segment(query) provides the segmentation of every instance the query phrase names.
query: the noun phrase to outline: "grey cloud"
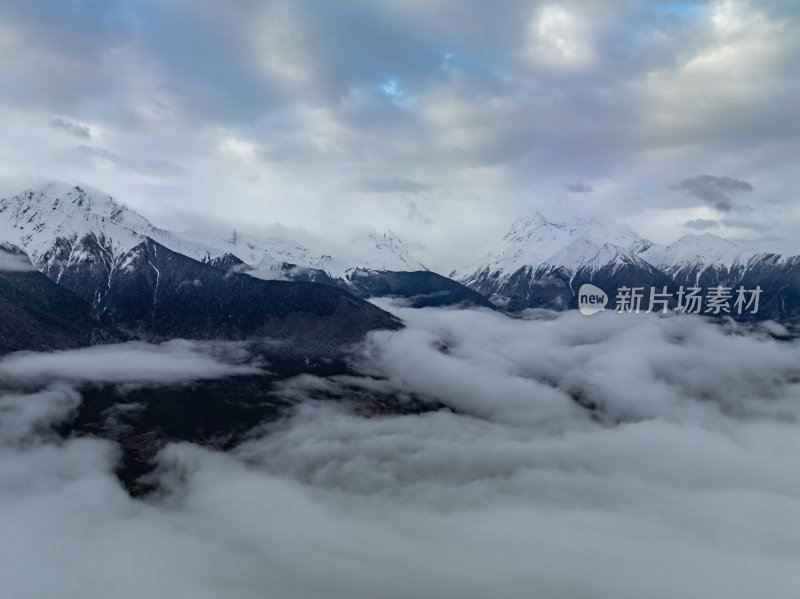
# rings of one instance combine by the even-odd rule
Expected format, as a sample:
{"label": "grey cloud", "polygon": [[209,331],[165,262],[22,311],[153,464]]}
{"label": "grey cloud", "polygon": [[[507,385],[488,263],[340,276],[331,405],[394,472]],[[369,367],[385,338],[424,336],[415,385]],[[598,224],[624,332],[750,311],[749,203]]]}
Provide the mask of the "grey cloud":
{"label": "grey cloud", "polygon": [[90,129],[86,126],[59,118],[55,118],[50,121],[50,126],[54,129],[62,130],[73,136],[86,139],[91,138]]}
{"label": "grey cloud", "polygon": [[573,193],[589,193],[593,192],[593,187],[589,185],[582,183],[574,183],[572,184],[564,184],[565,189]]}
{"label": "grey cloud", "polygon": [[757,231],[767,231],[771,230],[771,227],[762,223],[749,220],[728,218],[726,219],[721,219],[720,223],[727,227],[742,228]]}
{"label": "grey cloud", "polygon": [[75,148],[82,153],[91,156],[104,159],[116,164],[121,164],[123,161],[119,156],[108,150],[101,148],[85,145],[80,145]]}
{"label": "grey cloud", "polygon": [[[792,161],[800,128],[795,95],[798,11],[789,4],[699,2],[682,15],[628,2],[509,2],[498,6],[476,0],[438,0],[424,5],[400,1],[335,3],[291,2],[56,3],[35,0],[1,4],[0,35],[6,50],[0,66],[6,86],[0,114],[11,130],[7,140],[35,140],[26,124],[62,114],[102,132],[104,146],[119,154],[97,158],[117,164],[118,173],[90,159],[74,165],[42,152],[38,142],[15,143],[5,154],[6,173],[26,172],[33,163],[44,175],[92,181],[120,197],[148,198],[157,213],[168,194],[176,208],[205,210],[222,219],[231,213],[217,198],[236,195],[238,211],[262,222],[279,218],[265,198],[279,187],[289,208],[280,217],[287,225],[330,228],[331,193],[364,176],[383,182],[406,172],[436,189],[450,189],[458,200],[443,203],[428,197],[418,203],[433,225],[428,226],[385,203],[379,194],[337,194],[335,216],[345,223],[370,216],[381,229],[402,220],[431,248],[430,262],[448,263],[456,229],[472,240],[518,215],[521,201],[535,185],[545,212],[559,212],[564,181],[609,181],[592,194],[611,218],[634,216],[620,198],[641,196],[635,211],[662,210],[670,204],[661,184],[694,172],[748,172],[764,194],[789,198],[798,177]],[[198,165],[191,180],[156,187],[136,174],[168,175],[180,172],[179,165]],[[251,160],[235,162],[222,149],[230,139],[250,141],[259,148]],[[734,205],[734,191],[725,190],[708,204],[727,209]],[[582,64],[570,63],[570,50],[576,45],[588,59]],[[403,97],[385,93],[382,85],[396,79]],[[557,9],[549,24],[536,21],[548,8]],[[766,221],[790,228],[789,220],[766,214]],[[740,72],[739,85],[731,81],[729,61]],[[158,161],[141,161],[155,148],[159,149]]]}
{"label": "grey cloud", "polygon": [[76,146],[76,150],[83,154],[105,160],[124,170],[144,174],[156,176],[175,176],[183,174],[186,171],[181,166],[167,160],[153,159],[133,159],[120,156],[106,149],[85,145]]}
{"label": "grey cloud", "polygon": [[691,229],[700,230],[706,230],[711,228],[715,228],[719,227],[719,222],[715,220],[707,219],[696,219],[684,222],[683,226]]}
{"label": "grey cloud", "polygon": [[751,192],[754,188],[749,182],[724,176],[700,175],[695,177],[681,180],[674,188],[682,190],[722,211],[730,211],[734,206],[731,196],[744,192]]}
{"label": "grey cloud", "polygon": [[404,178],[396,177],[388,179],[375,179],[363,178],[355,182],[350,186],[350,190],[359,192],[383,194],[384,193],[396,193],[419,194],[430,191],[433,188],[428,184]]}
{"label": "grey cloud", "polygon": [[[729,237],[730,240],[744,247],[752,247],[754,252],[763,251],[763,247],[768,247],[776,242],[786,242],[785,238],[778,235],[769,235],[762,235],[754,238],[750,237],[738,238],[740,237]],[[798,255],[796,248],[796,244],[792,244],[790,250],[785,254],[791,256]]]}
{"label": "grey cloud", "polygon": [[403,201],[407,209],[407,215],[409,220],[417,221],[426,224],[430,224],[430,220],[416,202],[408,198],[403,198]]}
{"label": "grey cloud", "polygon": [[246,362],[247,354],[240,345],[233,343],[206,343],[178,340],[174,340],[156,346],[138,342],[45,353],[35,353],[21,352],[0,358],[0,383],[29,385],[57,381],[80,382],[84,381],[122,383],[131,382],[145,382],[157,384],[195,380],[210,379],[241,374],[255,374],[263,371],[258,367]]}

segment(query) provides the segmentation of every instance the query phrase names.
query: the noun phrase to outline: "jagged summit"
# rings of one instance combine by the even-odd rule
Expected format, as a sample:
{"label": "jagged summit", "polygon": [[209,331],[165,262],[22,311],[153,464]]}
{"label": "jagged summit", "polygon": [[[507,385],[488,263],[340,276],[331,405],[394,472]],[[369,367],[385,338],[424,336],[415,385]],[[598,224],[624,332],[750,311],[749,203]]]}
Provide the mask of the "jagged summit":
{"label": "jagged summit", "polygon": [[654,244],[639,236],[627,227],[605,226],[595,219],[578,218],[562,222],[550,220],[537,211],[534,215],[517,219],[495,249],[476,262],[454,272],[451,276],[488,297],[498,304],[513,310],[536,306],[552,307],[561,309],[569,307],[574,303],[576,290],[585,281],[605,282],[609,287],[625,280],[638,281],[648,284],[665,284],[669,280],[639,255]]}
{"label": "jagged summit", "polygon": [[343,251],[343,257],[336,266],[332,263],[330,268],[336,268],[340,275],[345,274],[349,269],[383,271],[424,271],[428,269],[410,254],[398,235],[389,230],[381,234],[373,229],[369,229],[353,238]]}
{"label": "jagged summit", "polygon": [[223,254],[211,246],[187,241],[174,234],[156,227],[139,214],[116,201],[112,196],[86,185],[69,186],[61,183],[51,183],[38,190],[29,189],[12,197],[0,199],[0,238],[23,247],[37,267],[42,271],[57,269],[78,258],[83,240],[91,240],[103,248],[107,257],[112,260],[150,238],[170,249],[204,262],[220,258]]}
{"label": "jagged summit", "polygon": [[70,256],[81,239],[92,237],[109,252],[114,254],[127,251],[142,241],[142,236],[117,221],[126,211],[109,196],[94,193],[78,186],[66,189],[62,186],[48,185],[42,191],[27,190],[10,198],[0,199],[0,238],[24,248],[36,266],[43,270],[44,262],[54,259],[54,247],[59,243],[70,246],[69,250]]}
{"label": "jagged summit", "polygon": [[226,236],[196,232],[179,235],[155,226],[138,213],[115,200],[112,196],[90,186],[50,183],[39,189],[29,189],[9,198],[0,199],[0,238],[23,247],[39,270],[54,271],[78,256],[76,252],[84,239],[90,239],[101,247],[112,260],[149,238],[175,252],[212,265],[232,265],[244,263],[243,271],[264,279],[292,279],[299,275],[306,276],[309,271],[319,272],[319,276],[347,282],[354,273],[361,271],[418,271],[427,269],[409,253],[398,236],[392,231],[381,233],[370,229],[359,234],[349,243],[332,249],[323,242],[315,243],[310,247],[291,239],[235,233]]}
{"label": "jagged summit", "polygon": [[[214,247],[221,251],[235,255],[247,265],[251,274],[264,278],[283,278],[295,272],[297,268],[319,271],[329,278],[347,281],[356,271],[418,271],[427,269],[408,252],[400,238],[391,231],[381,233],[371,229],[358,234],[349,243],[334,245],[318,240],[305,243],[283,237],[256,235],[234,231],[224,235],[192,231],[183,234],[188,238]],[[296,267],[287,271],[287,266]]]}
{"label": "jagged summit", "polygon": [[550,266],[574,269],[586,264],[601,264],[606,257],[610,262],[618,256],[634,261],[643,248],[649,248],[653,244],[625,227],[608,228],[603,226],[598,220],[577,218],[566,222],[551,221],[537,211],[534,215],[518,218],[498,246],[476,262],[458,269],[450,275],[458,280],[469,280],[488,270],[498,277],[509,276],[523,267],[538,269]]}
{"label": "jagged summit", "polygon": [[110,195],[94,187],[84,184],[74,185],[58,182],[49,182],[39,190],[29,189],[19,195],[25,195],[29,200],[46,202],[50,200],[68,202],[88,213],[94,213],[107,218],[117,219],[127,211],[127,207],[119,203]]}
{"label": "jagged summit", "polygon": [[653,264],[664,267],[672,267],[690,264],[697,264],[722,266],[730,268],[739,263],[746,261],[746,254],[741,247],[725,238],[707,232],[700,234],[689,234],[666,246],[654,246],[644,253],[644,257]]}
{"label": "jagged summit", "polygon": [[559,226],[559,224],[550,221],[537,210],[533,215],[527,216],[520,216],[515,220],[505,237],[525,235],[527,232],[542,226],[553,225]]}
{"label": "jagged summit", "polygon": [[[586,281],[612,290],[622,285],[660,288],[666,286],[760,285],[771,292],[764,296],[776,318],[793,318],[800,303],[794,295],[800,258],[768,254],[746,255],[738,245],[712,234],[687,235],[666,246],[656,245],[626,227],[606,225],[595,219],[551,220],[539,213],[517,219],[495,248],[475,263],[453,272],[454,281],[428,271],[407,249],[396,233],[362,229],[352,240],[335,246],[312,239],[302,244],[288,239],[231,232],[227,235],[177,234],[157,227],[109,195],[88,186],[53,184],[0,200],[0,240],[21,248],[36,268],[58,284],[84,298],[99,316],[116,310],[129,316],[144,306],[131,322],[144,331],[160,313],[165,286],[183,294],[203,284],[203,276],[224,288],[216,278],[238,271],[257,278],[324,283],[366,298],[387,295],[411,299],[414,306],[463,304],[491,307],[487,298],[511,310],[538,307],[568,308],[574,304],[576,290]],[[217,274],[186,278],[198,265],[193,260],[213,268]]]}
{"label": "jagged summit", "polygon": [[[185,239],[156,227],[132,210],[128,210],[108,195],[79,186],[52,185],[39,190],[28,190],[0,201],[0,241],[4,247],[18,246],[40,272],[24,273],[54,301],[64,289],[83,301],[89,317],[129,337],[155,340],[175,337],[237,339],[265,336],[289,338],[318,349],[348,343],[375,328],[400,326],[396,319],[342,289],[306,282],[291,284],[268,281],[228,272],[227,265],[213,262],[226,254],[221,250]],[[13,322],[37,332],[36,322],[25,316],[12,289],[10,297],[17,313]]]}
{"label": "jagged summit", "polygon": [[531,307],[550,307],[560,309],[575,306],[575,292],[582,283],[590,282],[604,289],[616,289],[623,285],[650,288],[693,286],[702,288],[743,285],[752,288],[759,284],[764,290],[765,313],[781,320],[793,319],[800,305],[795,289],[800,258],[766,254],[749,255],[738,245],[722,237],[708,233],[686,235],[666,246],[654,244],[626,227],[607,226],[594,219],[574,219],[563,222],[553,221],[538,213],[517,219],[496,247],[479,260],[452,273],[451,277],[492,299],[497,304],[515,310]]}

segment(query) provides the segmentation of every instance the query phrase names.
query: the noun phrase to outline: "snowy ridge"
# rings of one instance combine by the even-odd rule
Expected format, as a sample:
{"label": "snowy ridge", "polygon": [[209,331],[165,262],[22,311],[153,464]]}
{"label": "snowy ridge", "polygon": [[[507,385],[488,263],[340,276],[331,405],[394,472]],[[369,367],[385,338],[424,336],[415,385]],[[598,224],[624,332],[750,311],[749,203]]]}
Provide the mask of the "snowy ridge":
{"label": "snowy ridge", "polygon": [[603,289],[618,289],[623,285],[654,289],[665,287],[693,286],[703,288],[760,284],[770,306],[766,310],[772,318],[783,320],[796,318],[798,294],[796,290],[800,265],[800,257],[787,257],[767,253],[748,255],[736,244],[713,234],[686,235],[666,246],[655,245],[626,228],[604,227],[594,220],[577,219],[569,222],[553,222],[538,214],[518,219],[497,247],[476,263],[453,272],[452,277],[510,311],[544,307],[559,310],[578,307],[576,294],[581,284],[591,283]]}
{"label": "snowy ridge", "polygon": [[286,278],[283,269],[284,264],[292,264],[310,268],[319,268],[315,264],[320,263],[320,257],[315,256],[313,252],[299,243],[278,238],[255,236],[233,231],[225,237],[211,233],[202,233],[195,231],[190,231],[182,234],[186,239],[212,247],[220,254],[232,254],[252,269],[245,271],[260,278],[273,279],[279,279]]}
{"label": "snowy ridge", "polygon": [[65,189],[50,185],[43,191],[26,191],[10,198],[0,199],[0,237],[23,248],[37,267],[41,268],[54,257],[52,250],[59,240],[69,245],[69,261],[80,259],[80,242],[86,238],[92,238],[112,256],[121,256],[143,241],[143,236],[114,220],[119,214],[120,207],[108,196],[93,194],[79,187]]}
{"label": "snowy ridge", "polygon": [[141,216],[115,201],[111,196],[88,186],[70,186],[53,183],[38,191],[28,190],[10,198],[0,199],[0,237],[25,249],[34,264],[41,270],[59,269],[54,261],[63,259],[56,250],[59,244],[66,245],[69,253],[66,263],[83,260],[81,241],[92,238],[106,253],[106,257],[112,262],[122,258],[148,237],[175,251],[201,261],[219,257],[223,254],[213,247],[187,241],[169,232],[156,228]]}
{"label": "snowy ridge", "polygon": [[273,279],[289,279],[306,271],[322,271],[332,278],[346,281],[358,271],[394,271],[428,270],[412,257],[395,234],[371,231],[361,234],[334,253],[326,248],[310,249],[295,241],[271,237],[262,237],[232,232],[229,237],[195,233],[181,235],[156,227],[141,215],[116,202],[111,196],[88,186],[74,186],[52,183],[39,190],[28,190],[10,198],[0,199],[0,239],[22,247],[39,269],[57,273],[68,263],[91,259],[85,252],[83,240],[93,240],[103,251],[103,259],[116,269],[123,269],[132,259],[130,251],[149,238],[171,250],[202,262],[215,263],[233,255],[248,266],[243,271],[260,278]]}
{"label": "snowy ridge", "polygon": [[427,268],[409,254],[399,237],[391,231],[381,233],[371,230],[357,236],[345,247],[340,249],[340,255],[336,257],[325,256],[320,267],[335,278],[345,278],[351,276],[357,271],[414,271],[427,270]]}
{"label": "snowy ridge", "polygon": [[740,247],[726,239],[709,233],[686,235],[666,246],[654,246],[642,253],[643,257],[656,266],[669,270],[682,268],[689,265],[704,268],[715,266],[721,266],[728,269],[746,262],[747,258]]}
{"label": "snowy ridge", "polygon": [[534,271],[562,268],[573,272],[580,268],[600,269],[607,264],[642,261],[636,255],[653,244],[627,228],[608,229],[595,220],[576,219],[570,222],[551,222],[538,212],[534,216],[518,218],[499,245],[479,261],[456,270],[449,276],[463,282],[468,282],[482,273],[497,273],[498,279],[507,278],[521,268],[528,267]]}
{"label": "snowy ridge", "polygon": [[258,236],[235,232],[227,236],[189,232],[183,235],[193,240],[201,240],[221,252],[233,254],[254,270],[248,273],[261,278],[291,278],[292,271],[286,269],[286,265],[293,265],[299,269],[310,269],[323,272],[332,278],[346,281],[358,271],[414,271],[427,269],[409,254],[399,237],[390,231],[382,234],[374,231],[369,231],[357,236],[348,244],[332,249],[318,242],[313,249],[295,241],[276,237]]}

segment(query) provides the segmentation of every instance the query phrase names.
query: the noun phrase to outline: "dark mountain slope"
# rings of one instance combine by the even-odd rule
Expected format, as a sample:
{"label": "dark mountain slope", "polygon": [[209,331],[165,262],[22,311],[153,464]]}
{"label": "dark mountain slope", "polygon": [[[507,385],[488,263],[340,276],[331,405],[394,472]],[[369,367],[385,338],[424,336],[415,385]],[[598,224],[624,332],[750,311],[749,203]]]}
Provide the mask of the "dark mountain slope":
{"label": "dark mountain slope", "polygon": [[[35,350],[39,351],[61,349],[118,341],[122,337],[109,327],[102,325],[92,317],[92,309],[84,300],[53,282],[44,275],[34,270],[26,271],[16,271],[0,270],[0,354],[21,350]],[[0,247],[0,255],[24,256],[20,250],[14,250],[8,247]]]}
{"label": "dark mountain slope", "polygon": [[415,308],[460,305],[490,308],[494,309],[493,305],[486,297],[458,282],[430,271],[399,272],[395,271],[355,271],[349,280],[355,294],[365,298],[386,296],[407,299],[410,305]]}
{"label": "dark mountain slope", "polygon": [[357,340],[370,330],[378,328],[397,328],[401,325],[395,317],[345,291],[326,285],[302,282],[267,281],[213,267],[172,251],[147,238],[127,252],[114,256],[109,254],[98,239],[88,236],[80,241],[79,259],[69,262],[49,261],[57,266],[57,271],[48,273],[62,285],[92,304],[96,314],[127,333],[139,338],[156,340],[176,337],[240,339],[264,336],[316,343],[319,347],[334,347]]}

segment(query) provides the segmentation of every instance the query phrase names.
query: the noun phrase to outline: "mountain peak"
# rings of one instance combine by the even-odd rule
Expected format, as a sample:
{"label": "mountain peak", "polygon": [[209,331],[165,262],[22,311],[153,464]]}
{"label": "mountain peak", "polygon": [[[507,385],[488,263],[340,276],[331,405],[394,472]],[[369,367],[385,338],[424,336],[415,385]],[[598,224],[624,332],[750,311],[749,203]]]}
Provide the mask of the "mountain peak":
{"label": "mountain peak", "polygon": [[628,236],[635,236],[635,233],[626,227],[611,227],[605,226],[594,217],[589,218],[578,216],[571,218],[559,220],[553,220],[549,219],[537,210],[533,215],[519,217],[514,221],[505,238],[514,239],[530,236],[533,232],[548,229],[568,231],[573,236],[593,236],[593,232],[599,232],[595,241],[599,242],[601,237],[610,233],[617,234],[623,232]]}
{"label": "mountain peak", "polygon": [[537,210],[533,215],[518,217],[513,223],[506,236],[507,238],[516,237],[520,235],[543,227],[554,226],[561,226],[560,224],[550,221]]}
{"label": "mountain peak", "polygon": [[0,199],[0,238],[23,247],[38,268],[63,268],[61,251],[67,247],[68,261],[76,257],[75,252],[84,239],[94,239],[106,249],[104,258],[113,260],[150,237],[168,248],[201,261],[206,261],[222,253],[213,248],[189,242],[155,227],[141,215],[121,204],[108,194],[88,185],[71,185],[53,182],[36,189],[28,189],[12,197]]}
{"label": "mountain peak", "polygon": [[508,276],[524,267],[556,266],[574,269],[586,262],[599,263],[604,256],[611,260],[621,251],[635,255],[652,244],[626,227],[605,226],[593,218],[575,218],[562,222],[550,220],[538,211],[532,215],[518,218],[498,246],[477,263],[454,271],[453,276],[463,280],[487,269]]}
{"label": "mountain peak", "polygon": [[727,239],[711,233],[706,232],[701,234],[687,234],[667,246],[655,246],[649,249],[643,254],[646,259],[656,265],[673,267],[690,264],[724,266],[728,268],[743,260],[744,252],[741,247]]}
{"label": "mountain peak", "polygon": [[726,238],[720,236],[709,232],[704,232],[698,234],[692,233],[686,234],[679,238],[675,243],[683,243],[696,242],[700,241],[717,243],[725,245],[735,246],[738,247],[734,242],[732,242]]}
{"label": "mountain peak", "polygon": [[22,193],[28,202],[49,203],[67,202],[71,204],[85,212],[90,212],[106,218],[112,218],[127,211],[127,207],[119,203],[110,195],[98,189],[84,184],[74,185],[56,182],[51,182],[38,189],[29,189]]}
{"label": "mountain peak", "polygon": [[[344,262],[341,266],[350,265],[334,274],[342,276],[349,270],[371,270],[412,271],[427,270],[427,268],[411,256],[400,237],[390,229],[383,232],[379,232],[373,229],[368,230],[355,236],[344,250]],[[334,264],[332,262],[328,267],[333,275],[335,269]]]}

